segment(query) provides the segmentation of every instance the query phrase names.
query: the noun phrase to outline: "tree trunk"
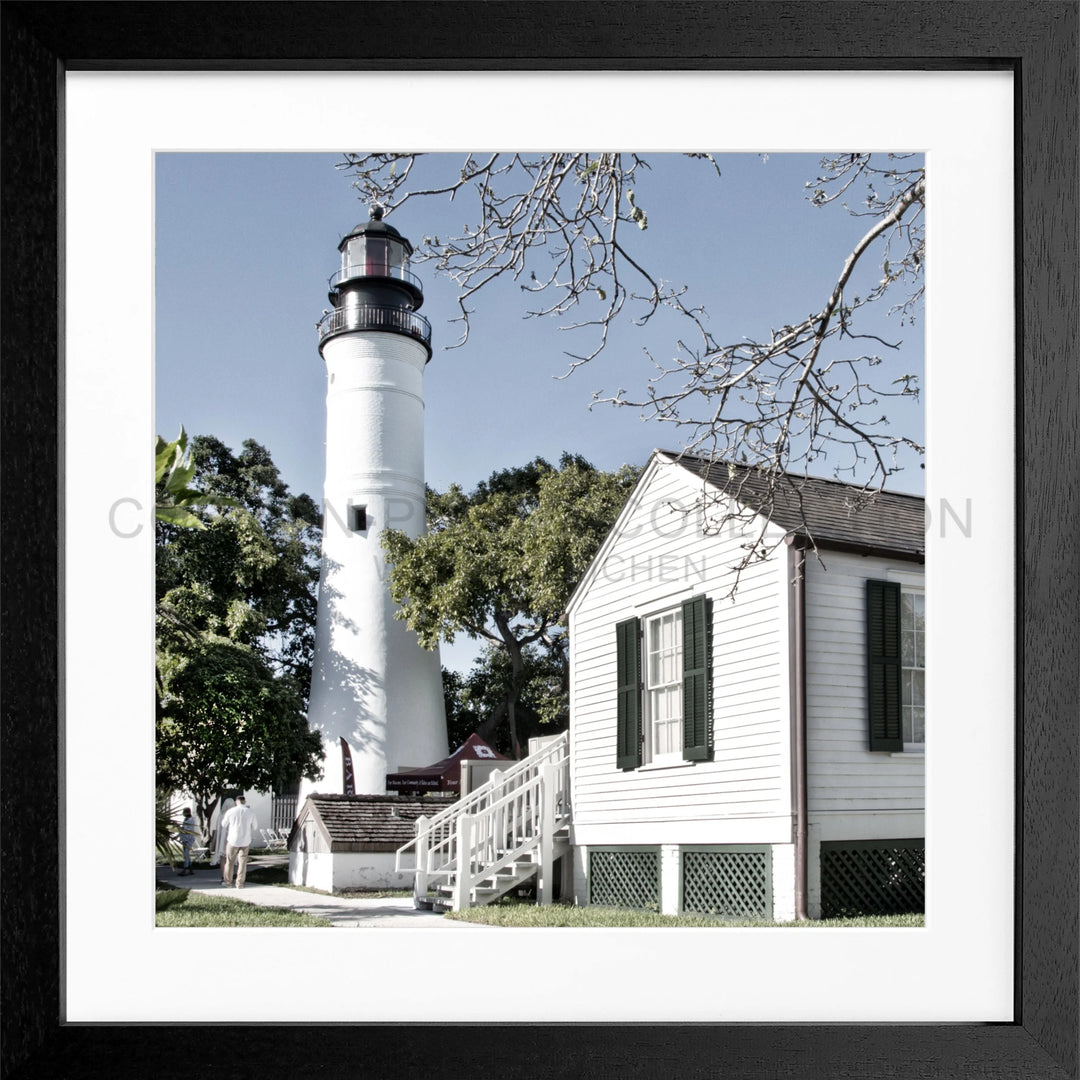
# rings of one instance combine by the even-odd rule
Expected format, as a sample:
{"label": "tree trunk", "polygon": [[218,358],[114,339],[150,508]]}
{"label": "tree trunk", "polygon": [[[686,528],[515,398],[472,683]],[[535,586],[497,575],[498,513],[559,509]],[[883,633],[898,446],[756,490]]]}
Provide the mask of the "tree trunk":
{"label": "tree trunk", "polygon": [[485,741],[494,746],[498,729],[507,714],[505,700],[478,725],[477,732]]}
{"label": "tree trunk", "polygon": [[199,827],[201,837],[205,839],[207,846],[211,848],[209,854],[212,858],[212,852],[210,825],[213,815],[218,803],[218,795],[205,795],[192,792],[192,797],[195,804],[195,814]]}
{"label": "tree trunk", "polygon": [[512,752],[515,758],[520,760],[522,756],[520,740],[518,734],[516,708],[522,693],[525,669],[522,654],[522,646],[511,630],[509,619],[505,613],[497,610],[493,615],[511,661],[512,669],[511,684],[506,697],[506,709],[509,726]]}

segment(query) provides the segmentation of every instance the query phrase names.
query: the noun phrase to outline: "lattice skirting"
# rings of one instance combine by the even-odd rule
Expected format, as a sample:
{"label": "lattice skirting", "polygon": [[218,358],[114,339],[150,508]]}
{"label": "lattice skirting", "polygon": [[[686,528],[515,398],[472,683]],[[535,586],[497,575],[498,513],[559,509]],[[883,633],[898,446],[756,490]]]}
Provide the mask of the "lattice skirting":
{"label": "lattice skirting", "polygon": [[681,856],[682,890],[682,908],[684,912],[706,914],[734,918],[770,918],[772,914],[771,853],[769,847],[741,847],[729,846],[724,848],[684,849]]}
{"label": "lattice skirting", "polygon": [[631,908],[654,911],[660,911],[660,853],[658,848],[590,848],[588,854],[588,904]]}
{"label": "lattice skirting", "polygon": [[924,911],[925,841],[921,839],[821,842],[821,914],[823,918],[877,914],[888,915]]}

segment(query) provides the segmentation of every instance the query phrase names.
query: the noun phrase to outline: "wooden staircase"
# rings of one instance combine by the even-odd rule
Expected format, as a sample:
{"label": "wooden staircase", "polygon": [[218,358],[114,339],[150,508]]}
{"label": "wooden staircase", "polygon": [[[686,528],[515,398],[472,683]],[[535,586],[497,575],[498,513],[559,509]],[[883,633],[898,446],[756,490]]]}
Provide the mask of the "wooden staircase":
{"label": "wooden staircase", "polygon": [[[534,846],[526,853],[518,856],[514,861],[476,882],[471,891],[471,903],[467,906],[478,906],[491,903],[510,892],[523,888],[536,880],[538,898],[542,887],[541,861],[537,858],[539,844]],[[453,900],[456,881],[451,874],[449,881],[429,887],[428,902],[420,901],[419,905],[437,911],[455,910]],[[564,826],[555,833],[553,854],[556,859],[569,852],[569,826]]]}
{"label": "wooden staircase", "polygon": [[446,911],[487,904],[535,880],[538,903],[552,902],[555,860],[569,852],[569,774],[568,733],[564,733],[504,772],[495,771],[485,784],[436,816],[417,819],[417,836],[397,851],[396,870],[414,872],[414,902],[417,907]]}

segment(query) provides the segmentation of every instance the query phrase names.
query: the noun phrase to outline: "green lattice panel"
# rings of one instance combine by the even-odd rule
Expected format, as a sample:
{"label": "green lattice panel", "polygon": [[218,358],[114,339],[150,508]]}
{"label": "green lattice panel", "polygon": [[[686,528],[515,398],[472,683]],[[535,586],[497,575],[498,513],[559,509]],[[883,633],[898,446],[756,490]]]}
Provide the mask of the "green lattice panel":
{"label": "green lattice panel", "polygon": [[823,918],[877,914],[888,915],[924,911],[925,848],[922,840],[912,841],[830,842],[821,844],[821,901]]}
{"label": "green lattice panel", "polygon": [[682,853],[682,908],[687,912],[734,918],[767,918],[771,916],[771,898],[769,857],[766,849],[731,849],[727,850],[687,850]]}
{"label": "green lattice panel", "polygon": [[589,849],[589,904],[660,911],[660,859],[658,850],[624,849]]}

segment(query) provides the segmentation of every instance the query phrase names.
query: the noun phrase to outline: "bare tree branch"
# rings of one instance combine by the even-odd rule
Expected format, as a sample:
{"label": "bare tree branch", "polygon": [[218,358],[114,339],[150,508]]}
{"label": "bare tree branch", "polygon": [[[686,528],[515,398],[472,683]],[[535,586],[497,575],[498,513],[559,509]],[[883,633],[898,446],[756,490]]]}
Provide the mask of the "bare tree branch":
{"label": "bare tree branch", "polygon": [[[834,278],[824,283],[820,308],[780,324],[766,335],[727,344],[715,340],[704,305],[688,303],[686,286],[672,286],[634,254],[624,238],[648,227],[648,217],[637,196],[637,185],[651,166],[638,155],[606,153],[467,154],[456,177],[426,186],[418,182],[420,155],[411,153],[353,153],[340,163],[364,198],[393,211],[418,198],[468,201],[472,221],[451,237],[424,237],[414,258],[431,263],[457,285],[461,344],[468,340],[474,298],[501,277],[515,281],[524,293],[539,300],[525,314],[562,319],[560,329],[597,332],[592,348],[567,354],[570,364],[562,378],[594,359],[609,343],[612,324],[626,315],[646,325],[662,307],[690,320],[690,344],[680,339],[673,359],[661,364],[646,352],[656,371],[640,393],[597,391],[592,403],[632,407],[646,419],[673,425],[678,444],[696,456],[745,465],[766,482],[766,499],[790,485],[790,473],[805,475],[827,461],[835,477],[860,480],[866,493],[876,491],[898,470],[901,451],[924,452],[917,440],[890,429],[886,406],[893,399],[919,398],[919,377],[913,372],[885,382],[878,374],[883,356],[863,351],[867,344],[895,352],[900,344],[857,326],[861,312],[887,295],[900,294],[891,309],[903,327],[915,319],[923,292],[925,174],[920,160],[908,155],[844,154],[821,159],[819,175],[805,185],[813,206],[841,205],[853,216],[870,218]],[[854,276],[872,257],[882,273],[861,295],[851,295]],[[763,535],[746,537],[747,553],[739,570],[762,556]],[[711,154],[686,155],[710,164],[719,180],[720,168]],[[706,507],[719,514],[720,502],[703,491]],[[709,528],[739,523],[718,519]]]}

